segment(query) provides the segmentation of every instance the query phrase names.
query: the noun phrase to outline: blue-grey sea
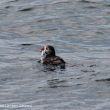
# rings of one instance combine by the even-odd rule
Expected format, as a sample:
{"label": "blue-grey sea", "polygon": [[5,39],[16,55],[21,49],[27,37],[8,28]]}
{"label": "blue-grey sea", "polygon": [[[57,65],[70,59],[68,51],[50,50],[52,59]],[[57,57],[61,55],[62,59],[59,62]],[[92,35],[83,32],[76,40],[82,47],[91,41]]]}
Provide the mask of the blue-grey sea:
{"label": "blue-grey sea", "polygon": [[[110,0],[0,0],[0,110],[110,110]],[[40,51],[41,46],[47,44],[52,45],[55,47],[57,55],[62,57],[66,62],[66,67],[64,70],[57,68],[54,70],[46,68],[37,61],[40,59]]]}

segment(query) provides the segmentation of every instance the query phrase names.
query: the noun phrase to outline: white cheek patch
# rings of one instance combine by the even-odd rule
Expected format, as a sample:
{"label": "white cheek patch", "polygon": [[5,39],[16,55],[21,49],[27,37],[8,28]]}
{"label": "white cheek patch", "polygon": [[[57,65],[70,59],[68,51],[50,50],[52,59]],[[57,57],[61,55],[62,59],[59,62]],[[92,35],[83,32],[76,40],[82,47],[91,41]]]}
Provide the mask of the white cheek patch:
{"label": "white cheek patch", "polygon": [[47,46],[44,46],[43,50],[41,52],[41,62],[43,63],[44,60],[49,53],[49,49],[48,51]]}
{"label": "white cheek patch", "polygon": [[44,58],[46,57],[46,52],[44,51],[41,52],[41,57],[45,57]]}
{"label": "white cheek patch", "polygon": [[44,59],[45,59],[47,54],[46,53],[44,49],[41,53],[41,63],[43,63]]}

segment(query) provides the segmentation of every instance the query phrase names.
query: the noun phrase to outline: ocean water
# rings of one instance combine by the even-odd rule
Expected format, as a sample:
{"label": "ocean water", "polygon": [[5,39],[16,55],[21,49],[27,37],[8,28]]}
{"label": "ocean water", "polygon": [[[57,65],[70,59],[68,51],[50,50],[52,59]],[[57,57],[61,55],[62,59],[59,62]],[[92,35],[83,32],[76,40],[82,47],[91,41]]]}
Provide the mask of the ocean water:
{"label": "ocean water", "polygon": [[[108,0],[1,0],[0,3],[0,110],[110,110],[110,1]],[[57,55],[62,57],[66,62],[66,69],[62,70],[58,68],[54,70],[47,69],[42,65],[37,62],[41,56],[39,51],[42,45],[49,44],[54,46],[56,50]],[[21,107],[18,105],[30,105],[26,107]]]}

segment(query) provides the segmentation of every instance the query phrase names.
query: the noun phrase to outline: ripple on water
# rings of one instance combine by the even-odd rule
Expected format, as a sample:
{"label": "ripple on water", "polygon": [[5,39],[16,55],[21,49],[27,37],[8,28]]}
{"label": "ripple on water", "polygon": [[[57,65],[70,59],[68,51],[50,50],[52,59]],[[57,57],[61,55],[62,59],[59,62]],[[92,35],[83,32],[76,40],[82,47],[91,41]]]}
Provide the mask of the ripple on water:
{"label": "ripple on water", "polygon": [[[110,80],[110,47],[109,43],[110,39],[109,37],[110,33],[109,7],[110,1],[108,0],[68,0],[28,0],[5,0],[0,2],[0,66],[0,103],[13,104],[13,103],[20,104],[28,104],[33,106],[30,108],[15,108],[21,110],[37,110],[78,110],[105,110],[105,109],[109,110],[110,106],[110,88],[109,84]],[[66,68],[64,69],[57,68],[51,67],[53,68],[46,67],[37,62],[40,58],[40,54],[39,50],[43,44],[50,44],[54,46],[56,50],[58,56],[61,56],[66,62]]]}

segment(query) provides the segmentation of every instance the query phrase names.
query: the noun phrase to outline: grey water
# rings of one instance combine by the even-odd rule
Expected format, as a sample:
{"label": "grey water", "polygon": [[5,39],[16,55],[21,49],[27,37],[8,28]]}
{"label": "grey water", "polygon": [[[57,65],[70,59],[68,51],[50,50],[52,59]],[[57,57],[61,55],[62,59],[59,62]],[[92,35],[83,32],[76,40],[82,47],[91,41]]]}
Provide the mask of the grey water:
{"label": "grey water", "polygon": [[[0,0],[0,7],[0,110],[110,110],[110,1],[108,0]],[[40,47],[45,44],[49,44],[54,46],[56,50],[57,55],[62,57],[66,62],[66,66],[65,70],[61,70],[58,68],[53,71],[45,68],[37,62],[40,57]],[[4,104],[10,105],[14,104],[31,105],[31,107],[1,107]]]}

